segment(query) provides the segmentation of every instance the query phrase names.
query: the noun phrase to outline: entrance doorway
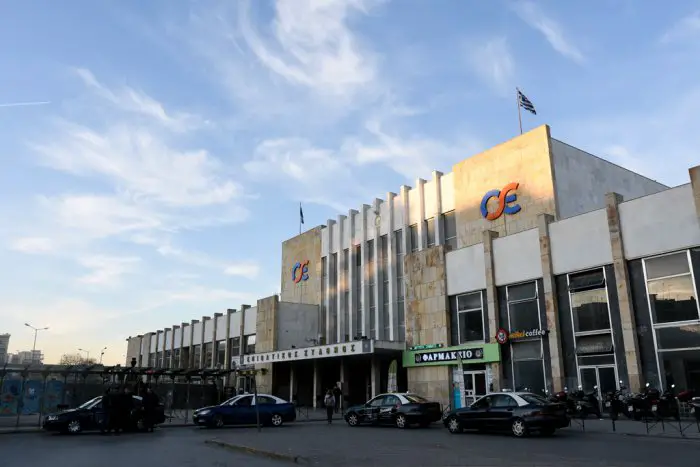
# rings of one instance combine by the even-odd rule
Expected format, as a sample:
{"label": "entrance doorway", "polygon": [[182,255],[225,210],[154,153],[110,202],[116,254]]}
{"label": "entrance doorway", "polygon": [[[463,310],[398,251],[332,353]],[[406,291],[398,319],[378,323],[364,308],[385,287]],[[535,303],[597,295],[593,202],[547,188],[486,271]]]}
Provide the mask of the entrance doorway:
{"label": "entrance doorway", "polygon": [[470,405],[480,397],[486,394],[486,371],[464,371],[465,401],[466,406]]}
{"label": "entrance doorway", "polygon": [[583,366],[579,368],[581,385],[584,392],[588,392],[596,390],[599,403],[602,409],[603,395],[615,391],[619,389],[619,381],[617,375],[617,371],[615,365],[606,365],[604,366]]}

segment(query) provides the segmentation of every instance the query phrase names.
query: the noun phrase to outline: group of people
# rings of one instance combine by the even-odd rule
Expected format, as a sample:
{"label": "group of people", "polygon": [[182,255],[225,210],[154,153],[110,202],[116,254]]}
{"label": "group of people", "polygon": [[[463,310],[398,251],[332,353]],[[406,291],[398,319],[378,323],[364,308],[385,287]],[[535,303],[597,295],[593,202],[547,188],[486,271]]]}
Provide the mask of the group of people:
{"label": "group of people", "polygon": [[133,428],[136,416],[142,418],[146,431],[153,432],[156,410],[159,404],[158,396],[154,393],[150,387],[143,388],[142,401],[140,409],[140,413],[135,413],[135,407],[132,389],[127,386],[119,389],[110,388],[105,391],[102,400],[102,404],[104,412],[104,417],[102,423],[102,433],[106,434],[113,433],[118,434]]}

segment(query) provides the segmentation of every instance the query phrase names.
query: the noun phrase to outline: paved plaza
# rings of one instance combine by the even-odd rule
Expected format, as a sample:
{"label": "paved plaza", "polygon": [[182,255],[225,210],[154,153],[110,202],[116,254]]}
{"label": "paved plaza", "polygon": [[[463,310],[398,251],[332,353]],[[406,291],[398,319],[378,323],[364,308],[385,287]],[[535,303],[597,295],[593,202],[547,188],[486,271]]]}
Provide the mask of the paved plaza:
{"label": "paved plaza", "polygon": [[[208,430],[189,427],[160,429],[154,434],[129,434],[118,436],[103,436],[96,434],[69,436],[38,434],[12,434],[0,436],[0,466],[9,467],[55,463],[57,459],[70,460],[71,467],[121,466],[125,463],[154,466],[237,466],[263,467],[290,464],[294,458],[301,464],[323,466],[483,466],[601,466],[630,467],[634,466],[697,467],[700,456],[700,441],[696,439],[615,435],[572,427],[547,438],[516,439],[503,435],[473,434],[451,435],[438,424],[426,429],[399,430],[394,428],[368,427],[351,428],[344,423],[327,424],[312,422],[291,424],[280,428],[263,428],[260,433],[253,427],[243,427]],[[275,454],[274,459],[259,452]]]}

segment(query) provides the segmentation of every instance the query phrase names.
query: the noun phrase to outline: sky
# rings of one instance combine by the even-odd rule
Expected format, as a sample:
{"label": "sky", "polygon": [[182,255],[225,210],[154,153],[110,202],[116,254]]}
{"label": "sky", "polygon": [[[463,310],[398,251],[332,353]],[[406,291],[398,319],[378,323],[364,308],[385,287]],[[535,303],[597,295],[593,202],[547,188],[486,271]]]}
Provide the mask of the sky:
{"label": "sky", "polygon": [[96,356],[105,347],[104,363],[123,362],[128,337],[241,306],[280,291],[281,241],[298,234],[301,202],[307,229],[421,178],[429,178],[433,169],[449,172],[453,164],[518,134],[515,89],[517,85],[536,107],[538,115],[523,114],[524,130],[549,123],[554,137],[672,186],[688,182],[687,169],[700,161],[700,1],[600,0],[595,2],[527,1],[407,0],[101,1],[0,0],[0,265],[0,333],[11,332],[10,352],[32,349],[34,332],[23,324],[50,328],[38,334],[37,346],[51,363],[81,347]]}

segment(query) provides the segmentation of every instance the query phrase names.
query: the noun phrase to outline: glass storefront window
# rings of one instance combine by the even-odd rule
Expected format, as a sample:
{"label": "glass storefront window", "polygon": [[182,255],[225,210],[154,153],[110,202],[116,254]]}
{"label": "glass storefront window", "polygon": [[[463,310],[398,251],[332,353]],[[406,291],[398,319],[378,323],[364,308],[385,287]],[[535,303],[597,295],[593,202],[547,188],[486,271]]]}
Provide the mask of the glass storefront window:
{"label": "glass storefront window", "polygon": [[659,351],[677,349],[686,349],[697,348],[700,354],[700,325],[686,325],[688,326],[668,327],[659,328],[655,329],[657,346]]}
{"label": "glass storefront window", "polygon": [[544,384],[544,369],[542,360],[526,360],[522,361],[514,361],[513,363],[514,379],[516,383],[515,391],[527,391],[539,394],[543,394],[545,389]]}
{"label": "glass storefront window", "polygon": [[481,292],[471,293],[457,296],[458,335],[459,340],[459,344],[476,341],[484,341],[483,314]]}
{"label": "glass storefront window", "polygon": [[609,330],[610,326],[606,289],[602,288],[571,293],[571,307],[575,332],[587,332]]}
{"label": "glass storefront window", "polygon": [[654,258],[645,259],[644,263],[647,277],[647,289],[653,323],[656,324],[698,320],[700,316],[687,251]]}
{"label": "glass storefront window", "polygon": [[509,303],[508,305],[510,321],[510,330],[512,331],[536,329],[540,329],[540,324],[539,307],[536,299],[523,302],[515,303]]}
{"label": "glass storefront window", "polygon": [[687,389],[700,390],[700,351],[696,350],[689,351],[669,351],[660,353],[660,360],[659,362],[661,375],[667,389],[674,383],[676,388]]}

